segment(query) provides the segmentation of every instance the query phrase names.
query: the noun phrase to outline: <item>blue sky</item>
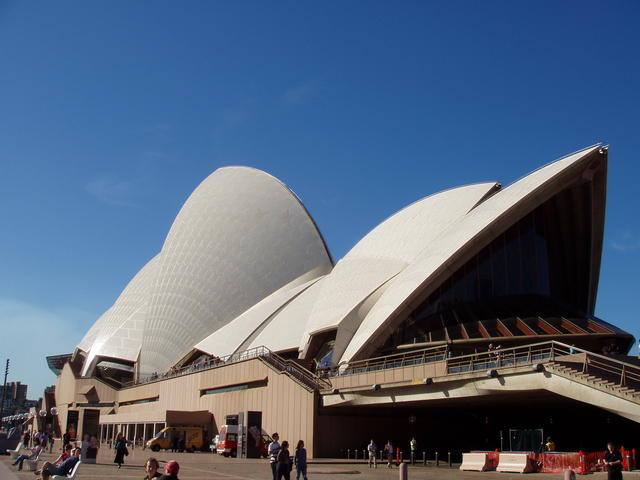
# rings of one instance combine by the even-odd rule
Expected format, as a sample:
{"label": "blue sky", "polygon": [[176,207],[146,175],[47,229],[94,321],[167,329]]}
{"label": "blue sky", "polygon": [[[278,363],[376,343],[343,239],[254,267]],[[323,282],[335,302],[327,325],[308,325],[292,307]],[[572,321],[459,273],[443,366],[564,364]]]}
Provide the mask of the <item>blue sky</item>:
{"label": "blue sky", "polygon": [[0,265],[0,318],[4,340],[1,355],[12,357],[11,379],[29,383],[31,398],[56,379],[45,367],[45,355],[70,352],[94,320],[110,306],[127,282],[159,249],[175,215],[192,190],[212,171],[223,165],[251,165],[281,178],[300,196],[322,230],[335,259],[339,259],[371,228],[405,205],[434,192],[462,184],[494,180],[506,184],[556,158],[600,141],[611,143],[605,246],[596,314],[640,337],[636,303],[640,272],[639,168],[637,160],[640,103],[639,2],[470,2],[279,1],[273,2],[150,2],[36,2],[0,1]]}

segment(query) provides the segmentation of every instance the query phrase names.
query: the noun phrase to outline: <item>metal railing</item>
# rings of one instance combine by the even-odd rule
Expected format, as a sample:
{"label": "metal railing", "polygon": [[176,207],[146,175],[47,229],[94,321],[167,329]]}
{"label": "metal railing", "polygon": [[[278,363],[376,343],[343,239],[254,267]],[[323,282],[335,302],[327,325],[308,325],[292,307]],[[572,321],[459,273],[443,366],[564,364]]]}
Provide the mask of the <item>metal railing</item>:
{"label": "metal railing", "polygon": [[[584,355],[581,365],[574,362],[570,369],[579,374],[580,373],[594,376],[611,383],[620,388],[626,387],[632,390],[640,391],[640,366],[625,362],[619,359],[614,355],[604,355],[591,352],[554,341],[554,346],[555,356],[566,355],[577,353],[583,353]],[[561,361],[557,363],[564,364]]]}
{"label": "metal railing", "polygon": [[370,372],[392,368],[396,368],[412,366],[433,362],[446,360],[448,348],[444,345],[420,350],[367,359],[366,360],[356,361],[323,370],[321,375],[323,374],[327,376],[348,375]]}
{"label": "metal railing", "polygon": [[553,359],[554,353],[554,341],[501,349],[503,348],[489,350],[485,352],[469,354],[447,359],[447,374],[453,374],[501,368],[514,367],[534,364],[548,361]]}
{"label": "metal railing", "polygon": [[439,361],[445,362],[445,375],[481,372],[493,369],[522,367],[536,364],[551,363],[561,365],[569,361],[574,374],[588,374],[611,383],[618,387],[637,391],[640,396],[640,366],[625,362],[613,356],[602,355],[556,341],[548,341],[515,347],[494,349],[483,352],[454,356],[446,346],[441,346],[353,362],[335,367],[326,371],[327,376],[338,376],[359,374],[394,368],[401,368]]}
{"label": "metal railing", "polygon": [[152,373],[141,376],[136,380],[123,384],[123,387],[129,387],[135,385],[143,384],[174,377],[219,367],[259,357],[271,352],[265,347],[262,346],[249,349],[245,351],[235,353],[222,357],[217,357],[211,356],[199,362],[182,367],[172,367],[169,371],[162,373]]}
{"label": "metal railing", "polygon": [[303,367],[296,362],[291,360],[286,360],[272,352],[268,354],[260,357],[260,359],[273,366],[277,370],[287,374],[293,378],[311,389],[316,390],[330,388],[331,384],[325,379],[319,377]]}

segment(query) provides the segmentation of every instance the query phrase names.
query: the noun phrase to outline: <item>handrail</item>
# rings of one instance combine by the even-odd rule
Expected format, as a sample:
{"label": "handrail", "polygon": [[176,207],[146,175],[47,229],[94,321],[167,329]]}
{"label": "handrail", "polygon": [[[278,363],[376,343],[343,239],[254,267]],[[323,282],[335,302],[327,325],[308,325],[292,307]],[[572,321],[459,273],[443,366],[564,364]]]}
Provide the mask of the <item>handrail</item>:
{"label": "handrail", "polygon": [[619,387],[627,385],[631,382],[640,384],[640,367],[613,357],[603,355],[556,341],[549,341],[457,356],[452,356],[447,346],[438,346],[347,363],[325,370],[326,376],[340,376],[356,374],[391,368],[399,368],[436,361],[444,361],[447,375],[487,369],[524,366],[536,363],[556,363],[559,356],[575,354],[584,354],[583,367],[583,372],[598,370],[619,377]]}
{"label": "handrail", "polygon": [[228,365],[256,358],[266,360],[281,371],[285,371],[311,387],[316,388],[324,388],[323,381],[313,374],[296,363],[289,360],[284,359],[264,346],[258,346],[244,351],[238,352],[222,357],[211,357],[201,362],[180,368],[173,368],[169,371],[162,374],[149,374],[144,377],[140,378],[136,381],[132,381],[122,384],[122,388],[125,388],[201,371]]}
{"label": "handrail", "polygon": [[328,376],[345,375],[368,371],[406,366],[443,360],[446,358],[448,349],[446,345],[395,354],[351,362],[347,364],[342,364],[322,371]]}
{"label": "handrail", "polygon": [[268,355],[262,356],[260,358],[273,366],[280,371],[289,375],[313,389],[320,389],[327,388],[330,386],[327,381],[315,375],[314,374],[290,359],[286,360],[271,351]]}

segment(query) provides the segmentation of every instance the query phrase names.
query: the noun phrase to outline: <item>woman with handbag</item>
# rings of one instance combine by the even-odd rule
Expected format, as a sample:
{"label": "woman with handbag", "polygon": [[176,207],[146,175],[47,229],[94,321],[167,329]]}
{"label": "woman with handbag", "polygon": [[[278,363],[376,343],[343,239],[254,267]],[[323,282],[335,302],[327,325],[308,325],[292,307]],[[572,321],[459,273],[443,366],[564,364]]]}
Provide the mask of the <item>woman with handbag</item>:
{"label": "woman with handbag", "polygon": [[124,457],[128,455],[128,451],[127,447],[128,441],[124,438],[122,433],[118,433],[114,447],[115,452],[116,450],[116,455],[114,461],[118,465],[119,470],[124,462]]}
{"label": "woman with handbag", "polygon": [[293,465],[291,461],[290,454],[288,449],[289,445],[288,441],[282,441],[281,447],[277,455],[276,480],[280,480],[283,478],[286,480],[290,480],[290,474]]}

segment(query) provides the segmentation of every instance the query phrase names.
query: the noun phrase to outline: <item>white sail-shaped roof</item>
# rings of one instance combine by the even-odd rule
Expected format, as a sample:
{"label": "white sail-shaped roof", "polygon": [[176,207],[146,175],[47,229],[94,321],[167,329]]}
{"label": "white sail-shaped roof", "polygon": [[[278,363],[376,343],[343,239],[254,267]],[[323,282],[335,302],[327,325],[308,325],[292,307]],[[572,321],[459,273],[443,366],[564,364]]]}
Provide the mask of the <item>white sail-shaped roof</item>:
{"label": "white sail-shaped roof", "polygon": [[263,299],[295,279],[313,270],[332,267],[332,263],[323,240],[314,223],[296,196],[280,181],[261,171],[244,167],[220,168],[202,182],[189,198],[177,216],[163,246],[149,304],[139,365],[139,372],[164,371],[179,360],[197,344],[213,332],[222,327]]}
{"label": "white sail-shaped roof", "polygon": [[194,347],[198,350],[219,357],[227,356],[241,349],[244,344],[264,326],[276,312],[298,295],[319,280],[318,274],[325,274],[329,270],[324,267],[321,271],[315,270],[296,279],[262,300],[226,325],[218,329]]}
{"label": "white sail-shaped roof", "polygon": [[[124,289],[112,307],[99,318],[92,328],[94,332],[89,344],[84,346],[88,355],[83,368],[83,375],[90,374],[97,360],[102,356],[120,359],[132,362],[136,360],[141,347],[146,309],[150,297],[152,281],[156,272],[158,256],[156,256],[145,265],[134,277]],[[80,348],[84,349],[81,343]]]}
{"label": "white sail-shaped roof", "polygon": [[[338,328],[338,337],[334,351],[341,352],[347,345],[340,345],[345,331],[350,331],[349,339],[366,313],[362,306],[365,299],[404,269],[443,231],[466,214],[485,197],[498,187],[492,182],[465,186],[444,191],[424,198],[402,209],[377,226],[359,242],[335,267],[323,282],[316,302],[311,311],[303,344],[307,344],[312,334],[332,328]],[[353,315],[357,308],[358,315]]]}
{"label": "white sail-shaped roof", "polygon": [[430,284],[434,288],[442,282],[436,280],[438,276],[446,277],[455,271],[454,260],[463,252],[472,248],[482,248],[488,241],[480,242],[482,233],[488,238],[492,231],[500,232],[547,199],[563,185],[564,174],[575,175],[574,170],[587,168],[593,159],[591,155],[601,147],[594,146],[565,157],[538,170],[521,179],[487,199],[466,215],[459,218],[436,236],[413,263],[396,277],[369,312],[349,341],[348,345],[341,356],[334,355],[334,362],[348,361],[356,357],[368,356],[377,346],[371,339],[389,334],[395,329],[394,314],[410,301],[417,292],[423,291],[425,285]]}

